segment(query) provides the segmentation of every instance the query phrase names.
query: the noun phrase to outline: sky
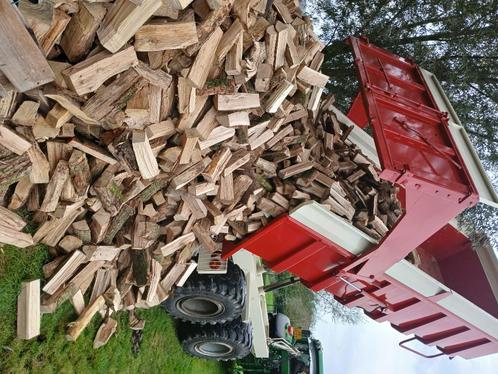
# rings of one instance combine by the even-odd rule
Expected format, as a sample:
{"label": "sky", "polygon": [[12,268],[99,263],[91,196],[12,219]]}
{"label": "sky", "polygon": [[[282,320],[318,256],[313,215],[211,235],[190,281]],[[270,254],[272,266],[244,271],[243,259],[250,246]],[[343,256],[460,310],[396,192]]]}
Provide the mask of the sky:
{"label": "sky", "polygon": [[[393,330],[388,322],[378,323],[365,316],[365,321],[357,325],[347,325],[339,323],[333,323],[324,316],[317,321],[312,329],[313,335],[321,341],[324,355],[324,373],[329,374],[355,374],[359,373],[378,374],[498,374],[498,354],[491,355],[471,360],[465,360],[458,357],[452,360],[444,356],[431,359],[425,359],[399,347],[397,343],[410,337]],[[437,352],[431,348],[422,351],[431,354]],[[412,346],[418,350],[421,346]]]}

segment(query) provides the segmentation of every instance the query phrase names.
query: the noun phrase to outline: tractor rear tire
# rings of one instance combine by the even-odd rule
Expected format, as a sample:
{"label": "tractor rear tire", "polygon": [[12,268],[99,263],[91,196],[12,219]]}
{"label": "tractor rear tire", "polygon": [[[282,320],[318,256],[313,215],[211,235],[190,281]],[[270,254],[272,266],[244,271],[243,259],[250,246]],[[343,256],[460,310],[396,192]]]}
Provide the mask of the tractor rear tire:
{"label": "tractor rear tire", "polygon": [[236,265],[231,262],[228,262],[227,274],[200,274],[196,273],[192,274],[183,287],[177,287],[166,301],[162,305],[173,317],[193,323],[206,324],[210,324],[225,323],[237,319],[241,314],[245,306],[247,293],[245,277],[243,271]]}
{"label": "tractor rear tire", "polygon": [[211,360],[223,361],[241,359],[249,354],[252,346],[252,326],[242,322],[240,318],[224,324],[197,326],[188,325],[180,327],[178,331],[182,331],[183,335],[180,338],[182,346],[185,352],[196,357]]}

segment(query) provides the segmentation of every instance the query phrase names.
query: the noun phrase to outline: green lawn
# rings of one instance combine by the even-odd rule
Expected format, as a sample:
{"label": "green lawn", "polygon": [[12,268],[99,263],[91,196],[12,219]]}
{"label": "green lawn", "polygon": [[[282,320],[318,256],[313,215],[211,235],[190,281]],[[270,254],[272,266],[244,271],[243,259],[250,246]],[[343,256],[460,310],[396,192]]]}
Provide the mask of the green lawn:
{"label": "green lawn", "polygon": [[121,373],[157,373],[176,374],[187,373],[215,374],[226,373],[230,367],[217,362],[196,359],[183,353],[177,339],[173,320],[159,307],[141,311],[137,314],[146,321],[140,353],[134,357],[131,350],[131,338],[132,332],[127,326],[127,313],[119,313],[116,317],[119,322],[118,330],[106,346],[95,351],[92,346],[94,336],[100,324],[100,316],[95,317],[91,324],[74,343],[64,340],[67,323],[76,319],[76,315],[69,303],[65,303],[54,314],[42,316],[41,336],[30,341],[21,341],[15,338],[16,328],[16,301],[21,281],[41,277],[41,267],[49,258],[47,249],[43,246],[37,246],[25,249],[20,249],[5,245],[0,251],[0,373],[7,373]]}

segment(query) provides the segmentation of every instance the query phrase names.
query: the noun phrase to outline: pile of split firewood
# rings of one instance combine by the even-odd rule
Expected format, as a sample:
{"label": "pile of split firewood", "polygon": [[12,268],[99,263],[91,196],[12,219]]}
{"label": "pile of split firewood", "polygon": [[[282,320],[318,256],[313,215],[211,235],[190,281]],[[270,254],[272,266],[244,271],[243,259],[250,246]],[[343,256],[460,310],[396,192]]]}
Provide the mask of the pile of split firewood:
{"label": "pile of split firewood", "polygon": [[[265,226],[272,219],[311,199],[316,201],[379,240],[396,221],[401,212],[394,187],[380,180],[375,167],[348,138],[352,128],[338,121],[333,110],[333,97],[321,98],[329,77],[320,72],[323,45],[318,39],[309,20],[299,8],[296,0],[118,0],[114,1],[49,0],[36,4],[21,0],[16,8],[7,0],[0,1],[0,206],[0,242],[22,247],[44,242],[55,258],[45,265],[41,296],[39,280],[25,283],[19,298],[18,337],[31,338],[39,333],[39,313],[51,313],[65,300],[70,300],[80,317],[68,327],[68,338],[74,341],[97,312],[105,318],[95,340],[95,347],[105,344],[116,328],[113,312],[130,311],[130,326],[138,330],[144,326],[132,311],[157,305],[165,300],[173,286],[181,286],[197,266],[193,258],[199,250],[219,252],[223,241],[237,241]],[[27,211],[38,228],[33,236],[22,231],[26,223],[19,214]]]}

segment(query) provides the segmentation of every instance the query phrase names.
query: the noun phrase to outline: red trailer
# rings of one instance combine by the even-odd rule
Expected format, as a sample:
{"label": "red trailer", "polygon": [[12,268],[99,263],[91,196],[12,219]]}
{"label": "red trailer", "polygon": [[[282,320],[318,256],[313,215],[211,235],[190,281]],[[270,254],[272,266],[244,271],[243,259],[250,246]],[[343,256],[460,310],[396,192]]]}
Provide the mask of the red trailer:
{"label": "red trailer", "polygon": [[[416,352],[405,344],[414,339],[440,350],[434,357],[445,354],[452,357],[472,358],[498,352],[498,263],[491,247],[473,250],[471,241],[452,224],[452,218],[480,201],[496,206],[498,200],[456,114],[435,77],[412,62],[370,44],[368,40],[351,37],[349,41],[352,48],[361,87],[346,119],[337,111],[340,120],[357,124],[351,139],[380,167],[382,178],[400,187],[400,199],[405,213],[381,242],[377,242],[350,224],[314,202],[306,203],[288,214],[277,219],[255,234],[234,246],[226,247],[224,253],[226,259],[243,248],[264,259],[275,272],[288,271],[298,276],[303,284],[315,291],[323,290],[332,293],[343,305],[361,307],[368,316],[380,322],[388,320],[397,331],[415,335],[399,345]],[[373,140],[361,129],[369,124],[372,130]],[[405,259],[411,252],[411,262]]]}

